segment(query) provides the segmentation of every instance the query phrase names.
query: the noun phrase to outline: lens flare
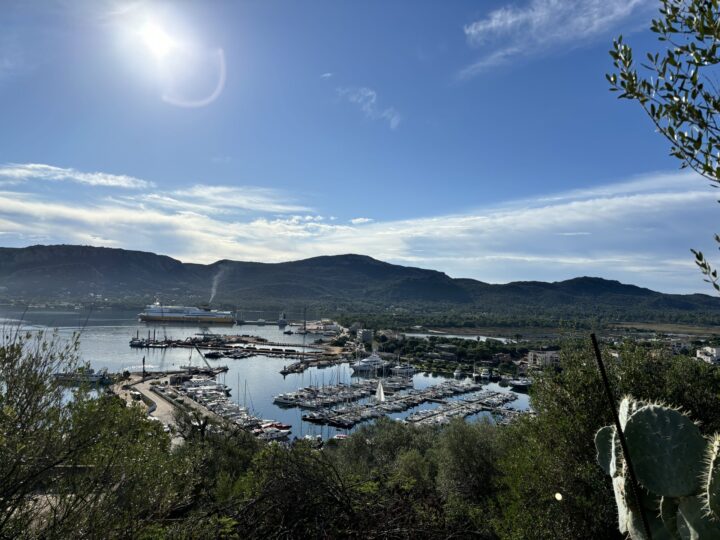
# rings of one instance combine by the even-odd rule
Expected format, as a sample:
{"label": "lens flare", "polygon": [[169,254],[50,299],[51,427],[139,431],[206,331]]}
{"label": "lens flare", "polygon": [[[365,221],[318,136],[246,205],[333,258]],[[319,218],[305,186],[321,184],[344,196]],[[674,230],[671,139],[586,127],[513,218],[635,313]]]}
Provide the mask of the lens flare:
{"label": "lens flare", "polygon": [[171,51],[177,47],[177,42],[161,27],[154,23],[147,23],[140,31],[140,35],[143,41],[146,46],[156,58],[161,59],[167,56]]}

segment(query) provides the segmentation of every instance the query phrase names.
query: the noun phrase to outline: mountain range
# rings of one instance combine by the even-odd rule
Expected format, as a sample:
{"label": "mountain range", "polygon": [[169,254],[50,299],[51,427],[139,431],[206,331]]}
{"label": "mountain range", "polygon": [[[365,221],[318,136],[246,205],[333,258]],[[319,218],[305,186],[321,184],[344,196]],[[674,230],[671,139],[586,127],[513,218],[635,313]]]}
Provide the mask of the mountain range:
{"label": "mountain range", "polygon": [[0,248],[0,299],[31,302],[66,301],[73,302],[104,301],[137,307],[157,299],[166,304],[178,303],[205,304],[221,307],[296,309],[307,305],[336,310],[365,310],[395,308],[421,311],[446,309],[492,316],[611,317],[619,319],[637,320],[678,319],[720,320],[720,298],[701,294],[682,295],[662,293],[597,277],[581,277],[552,283],[535,281],[490,284],[475,280],[451,278],[442,272],[391,264],[361,255],[324,256],[284,263],[265,263],[222,260],[207,265],[181,262],[170,257],[147,252],[111,248],[68,245],[37,245],[24,248]]}

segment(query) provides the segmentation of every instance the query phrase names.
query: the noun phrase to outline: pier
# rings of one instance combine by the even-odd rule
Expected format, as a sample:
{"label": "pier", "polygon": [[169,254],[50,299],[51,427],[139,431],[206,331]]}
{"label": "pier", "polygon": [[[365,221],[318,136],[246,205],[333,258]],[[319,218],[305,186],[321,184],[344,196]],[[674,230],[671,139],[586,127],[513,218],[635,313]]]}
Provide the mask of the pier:
{"label": "pier", "polygon": [[310,386],[293,392],[276,395],[273,403],[282,407],[298,407],[302,409],[316,409],[359,400],[375,394],[377,387],[381,380],[385,393],[392,393],[412,387],[412,379],[396,377],[385,379],[368,379],[348,384],[341,384],[330,386]]}
{"label": "pier", "polygon": [[435,409],[427,409],[418,411],[408,416],[405,421],[412,424],[421,425],[433,424],[442,425],[449,423],[452,418],[459,417],[463,418],[484,411],[497,412],[503,415],[510,413],[510,409],[503,408],[506,404],[518,398],[512,394],[488,391],[484,391],[455,401],[443,402],[441,406]]}
{"label": "pier", "polygon": [[201,354],[206,358],[213,359],[223,358],[238,359],[247,358],[259,354],[269,356],[301,358],[308,360],[318,359],[329,353],[319,346],[271,342],[263,338],[246,335],[230,335],[202,334],[180,340],[169,338],[158,339],[148,333],[148,338],[142,338],[137,335],[130,340],[129,344],[130,348],[153,349],[182,348],[194,349],[209,351]]}
{"label": "pier", "polygon": [[[482,389],[482,385],[478,383],[468,382],[447,381],[438,385],[421,390],[410,390],[406,392],[400,392],[387,397],[384,401],[373,401],[364,404],[344,405],[336,408],[328,407],[303,414],[302,419],[309,422],[328,425],[336,427],[348,429],[359,423],[396,412],[402,412],[426,402],[433,401],[440,401],[446,404],[445,398],[466,393],[476,392]],[[511,394],[492,393],[493,397],[495,394],[506,396],[509,402],[517,398]],[[482,399],[487,399],[491,394],[485,394]]]}

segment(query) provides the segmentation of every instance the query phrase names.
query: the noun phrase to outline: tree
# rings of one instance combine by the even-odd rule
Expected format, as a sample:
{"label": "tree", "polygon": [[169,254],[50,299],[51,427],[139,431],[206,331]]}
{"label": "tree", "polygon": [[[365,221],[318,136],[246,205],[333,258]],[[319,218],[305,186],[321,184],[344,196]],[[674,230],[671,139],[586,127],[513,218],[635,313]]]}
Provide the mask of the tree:
{"label": "tree", "polygon": [[[680,160],[683,168],[690,168],[709,180],[716,187],[720,187],[720,91],[714,78],[720,59],[720,3],[716,0],[661,0],[660,18],[652,20],[651,29],[666,46],[662,53],[647,53],[647,62],[642,63],[639,70],[633,56],[632,48],[624,42],[622,36],[615,40],[611,54],[617,72],[606,75],[613,91],[619,92],[619,98],[637,101],[649,116],[657,129],[670,143],[670,154]],[[693,250],[698,266],[716,291],[720,292],[719,275],[700,251]],[[720,244],[720,235],[715,234],[715,240]]]}
{"label": "tree", "polygon": [[56,335],[49,336],[42,332],[22,334],[15,329],[7,329],[0,338],[0,538],[58,538],[95,536],[99,530],[107,538],[138,537],[145,527],[170,513],[182,497],[174,487],[184,485],[187,474],[182,462],[175,462],[170,452],[170,439],[155,422],[149,422],[141,407],[128,407],[117,397],[80,388],[71,391],[58,384],[54,373],[72,371],[81,366],[77,356],[77,338],[62,342]]}

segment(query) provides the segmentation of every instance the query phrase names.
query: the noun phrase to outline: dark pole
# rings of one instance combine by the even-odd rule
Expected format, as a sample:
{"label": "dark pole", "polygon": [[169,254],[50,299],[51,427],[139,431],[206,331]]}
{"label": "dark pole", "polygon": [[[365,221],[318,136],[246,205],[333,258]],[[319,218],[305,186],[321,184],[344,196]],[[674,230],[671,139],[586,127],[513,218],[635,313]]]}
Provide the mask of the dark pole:
{"label": "dark pole", "polygon": [[145,356],[143,356],[142,361],[142,380],[144,381],[146,373],[145,370]]}
{"label": "dark pole", "polygon": [[641,502],[639,487],[631,460],[629,451],[623,431],[620,422],[619,417],[603,361],[601,355],[596,335],[592,333],[591,338],[597,362],[605,390],[613,416],[616,429],[621,445],[631,482],[631,489],[641,516],[643,525],[648,539],[652,540],[652,536],[646,514]]}

